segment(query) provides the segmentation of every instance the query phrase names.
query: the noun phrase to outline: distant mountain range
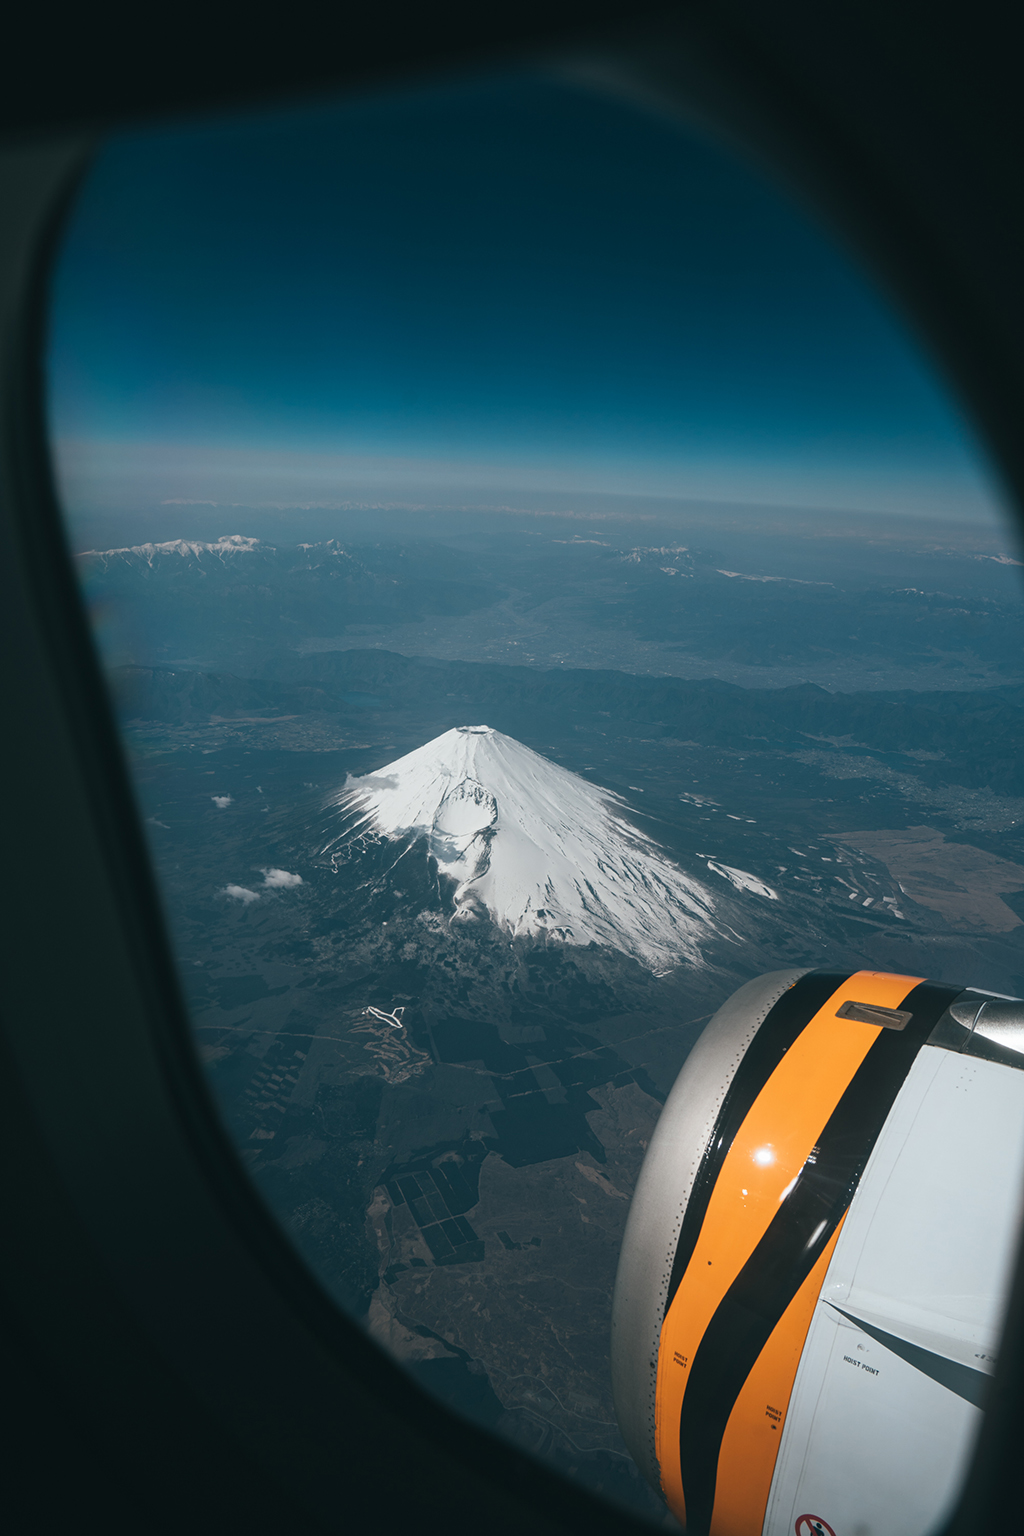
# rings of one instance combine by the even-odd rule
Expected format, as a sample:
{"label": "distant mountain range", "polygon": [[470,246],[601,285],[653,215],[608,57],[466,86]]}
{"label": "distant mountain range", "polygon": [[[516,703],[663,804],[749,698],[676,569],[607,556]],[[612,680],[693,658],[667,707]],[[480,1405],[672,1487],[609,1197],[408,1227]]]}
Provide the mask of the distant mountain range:
{"label": "distant mountain range", "polygon": [[494,592],[475,580],[471,562],[458,553],[432,544],[361,548],[357,555],[335,540],[281,547],[247,536],[232,534],[211,542],[180,540],[81,553],[77,561],[89,603],[104,613],[106,626],[125,624],[127,635],[137,637],[144,622],[147,650],[178,658],[209,655],[257,657],[311,635],[340,633],[347,625],[416,620],[432,614],[461,614],[494,600]]}
{"label": "distant mountain range", "polygon": [[[886,678],[937,687],[1020,681],[1024,625],[1014,573],[972,558],[942,562],[908,585],[908,562],[875,558],[868,576],[863,561],[793,559],[793,575],[758,569],[757,549],[697,550],[671,544],[623,547],[604,539],[551,539],[539,534],[490,543],[486,535],[449,544],[436,538],[343,545],[336,539],[279,546],[241,533],[206,542],[182,539],[83,553],[78,563],[90,601],[102,615],[107,654],[118,661],[179,662],[250,673],[274,653],[316,648],[341,636],[437,623],[408,648],[439,655],[474,656],[501,635],[509,660],[584,662],[596,636],[602,658],[657,646],[633,671],[685,674],[693,658],[728,669],[783,669],[833,686],[880,687]],[[393,636],[390,648],[404,651],[404,641]]]}
{"label": "distant mountain range", "polygon": [[259,711],[274,715],[324,711],[348,718],[407,710],[446,729],[476,715],[513,736],[536,740],[538,731],[601,727],[610,741],[621,735],[687,740],[737,749],[805,749],[819,741],[848,750],[912,755],[914,772],[925,782],[954,783],[1017,795],[1024,793],[1024,688],[1014,685],[976,691],[831,693],[812,684],[778,689],[750,689],[723,682],[648,677],[595,669],[571,668],[545,669],[411,658],[380,650],[349,650],[277,659],[277,677],[251,678],[182,668],[118,667],[110,673],[122,718],[184,723]]}
{"label": "distant mountain range", "polygon": [[132,570],[144,563],[152,569],[181,561],[187,568],[208,570],[214,560],[223,560],[232,556],[253,555],[277,551],[257,538],[243,535],[230,535],[208,542],[181,539],[157,543],[151,542],[101,551],[97,550],[83,551],[79,557],[82,562],[95,562],[96,568],[113,570],[119,567]]}

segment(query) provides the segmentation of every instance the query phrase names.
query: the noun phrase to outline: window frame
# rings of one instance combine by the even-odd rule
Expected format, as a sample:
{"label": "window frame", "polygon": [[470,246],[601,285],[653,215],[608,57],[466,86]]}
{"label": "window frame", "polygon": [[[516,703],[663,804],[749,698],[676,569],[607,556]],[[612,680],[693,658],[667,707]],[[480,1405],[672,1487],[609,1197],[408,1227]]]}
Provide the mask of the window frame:
{"label": "window frame", "polygon": [[[325,1530],[352,1516],[398,1531],[433,1506],[467,1531],[484,1516],[498,1532],[649,1529],[430,1400],[325,1296],[266,1212],[222,1130],[198,1065],[120,742],[66,545],[49,462],[43,399],[47,277],[62,222],[101,126],[138,117],[145,107],[106,73],[73,123],[57,96],[28,112],[32,135],[10,133],[0,155],[0,189],[6,230],[0,256],[0,615],[5,637],[4,718],[18,729],[3,756],[12,882],[2,997],[3,1094],[14,1145],[4,1221],[17,1259],[3,1271],[16,1374],[32,1407],[21,1427],[24,1469],[47,1466],[45,1423],[56,1423],[61,1454],[91,1498],[124,1502],[126,1531],[144,1508],[165,1528]],[[980,112],[988,80],[999,102],[999,48],[1012,52],[984,4],[964,40],[946,39],[935,81],[955,73],[957,47],[974,73],[954,107],[938,113],[933,83],[910,74],[918,23],[914,7],[836,13],[834,38],[795,0],[786,0],[769,23],[742,6],[660,24],[656,34],[581,32],[580,6],[555,6],[543,24],[530,11],[514,36],[482,26],[469,35],[445,12],[434,35],[369,27],[344,61],[336,47],[329,68],[307,47],[305,74],[290,52],[276,77],[270,53],[255,89],[227,60],[185,100],[170,75],[150,93],[150,114],[353,84],[398,69],[444,69],[469,58],[490,64],[560,44],[559,61],[709,124],[753,150],[831,216],[909,313],[969,405],[1008,482],[1024,488],[1024,330],[1014,299],[1024,198],[998,111]],[[990,1410],[948,1536],[993,1526],[1013,1486],[1024,1403],[1024,1255],[1021,1248]],[[915,103],[938,147],[963,145],[944,190],[955,206],[945,220],[926,144],[905,129]],[[954,213],[972,205],[962,186],[980,166],[991,256],[956,235]],[[869,111],[852,106],[870,48],[879,49]],[[831,97],[828,86],[843,28],[851,51]],[[60,1490],[36,1491],[45,1518]],[[911,106],[894,102],[902,82]]]}

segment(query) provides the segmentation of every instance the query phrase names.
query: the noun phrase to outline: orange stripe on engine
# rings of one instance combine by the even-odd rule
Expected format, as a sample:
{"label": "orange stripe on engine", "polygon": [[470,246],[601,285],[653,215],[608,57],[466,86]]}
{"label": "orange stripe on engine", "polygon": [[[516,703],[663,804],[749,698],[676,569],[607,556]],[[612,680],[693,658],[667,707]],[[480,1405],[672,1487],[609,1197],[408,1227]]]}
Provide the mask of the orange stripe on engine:
{"label": "orange stripe on engine", "polygon": [[[663,1491],[670,1508],[685,1524],[685,1507],[679,1458],[679,1425],[688,1372],[705,1331],[721,1301],[764,1234],[862,1061],[881,1031],[879,1026],[834,1017],[844,1001],[853,1000],[896,1008],[922,978],[861,971],[842,983],[806,1026],[761,1090],[724,1158],[694,1251],[662,1326],[657,1367],[655,1415],[655,1445]],[[747,1523],[733,1528],[738,1536],[756,1536],[761,1531],[752,1502]]]}
{"label": "orange stripe on engine", "polygon": [[732,1411],[720,1450],[714,1509],[710,1536],[752,1536],[762,1530],[783,1428],[797,1370],[817,1302],[842,1226],[842,1220],[820,1257],[784,1313],[752,1369]]}

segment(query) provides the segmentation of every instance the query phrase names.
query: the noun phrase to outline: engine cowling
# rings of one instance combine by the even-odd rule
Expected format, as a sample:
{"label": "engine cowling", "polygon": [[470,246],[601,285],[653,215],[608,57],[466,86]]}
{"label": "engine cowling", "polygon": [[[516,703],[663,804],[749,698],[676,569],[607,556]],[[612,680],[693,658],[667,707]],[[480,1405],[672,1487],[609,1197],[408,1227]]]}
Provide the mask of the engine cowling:
{"label": "engine cowling", "polygon": [[774,972],[742,986],[714,1016],[679,1074],[650,1143],[629,1213],[615,1288],[611,1356],[616,1408],[623,1437],[644,1474],[693,1536],[816,1536],[814,1531],[909,1536],[932,1529],[954,1498],[981,1419],[1020,1222],[1024,1141],[1024,1002],[912,977],[867,971],[852,973]]}

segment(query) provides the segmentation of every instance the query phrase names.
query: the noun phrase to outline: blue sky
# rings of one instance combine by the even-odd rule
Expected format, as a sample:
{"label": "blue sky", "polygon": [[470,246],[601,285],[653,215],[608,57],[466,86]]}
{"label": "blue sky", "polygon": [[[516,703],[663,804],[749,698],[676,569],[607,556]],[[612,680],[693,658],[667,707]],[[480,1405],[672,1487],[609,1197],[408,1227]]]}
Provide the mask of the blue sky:
{"label": "blue sky", "polygon": [[68,507],[200,499],[251,504],[471,500],[547,490],[985,517],[998,499],[965,425],[921,354],[854,265],[798,207],[716,146],[634,106],[549,79],[525,75],[449,83],[336,104],[124,135],[102,150],[76,205],[55,274],[50,347],[51,417]]}

